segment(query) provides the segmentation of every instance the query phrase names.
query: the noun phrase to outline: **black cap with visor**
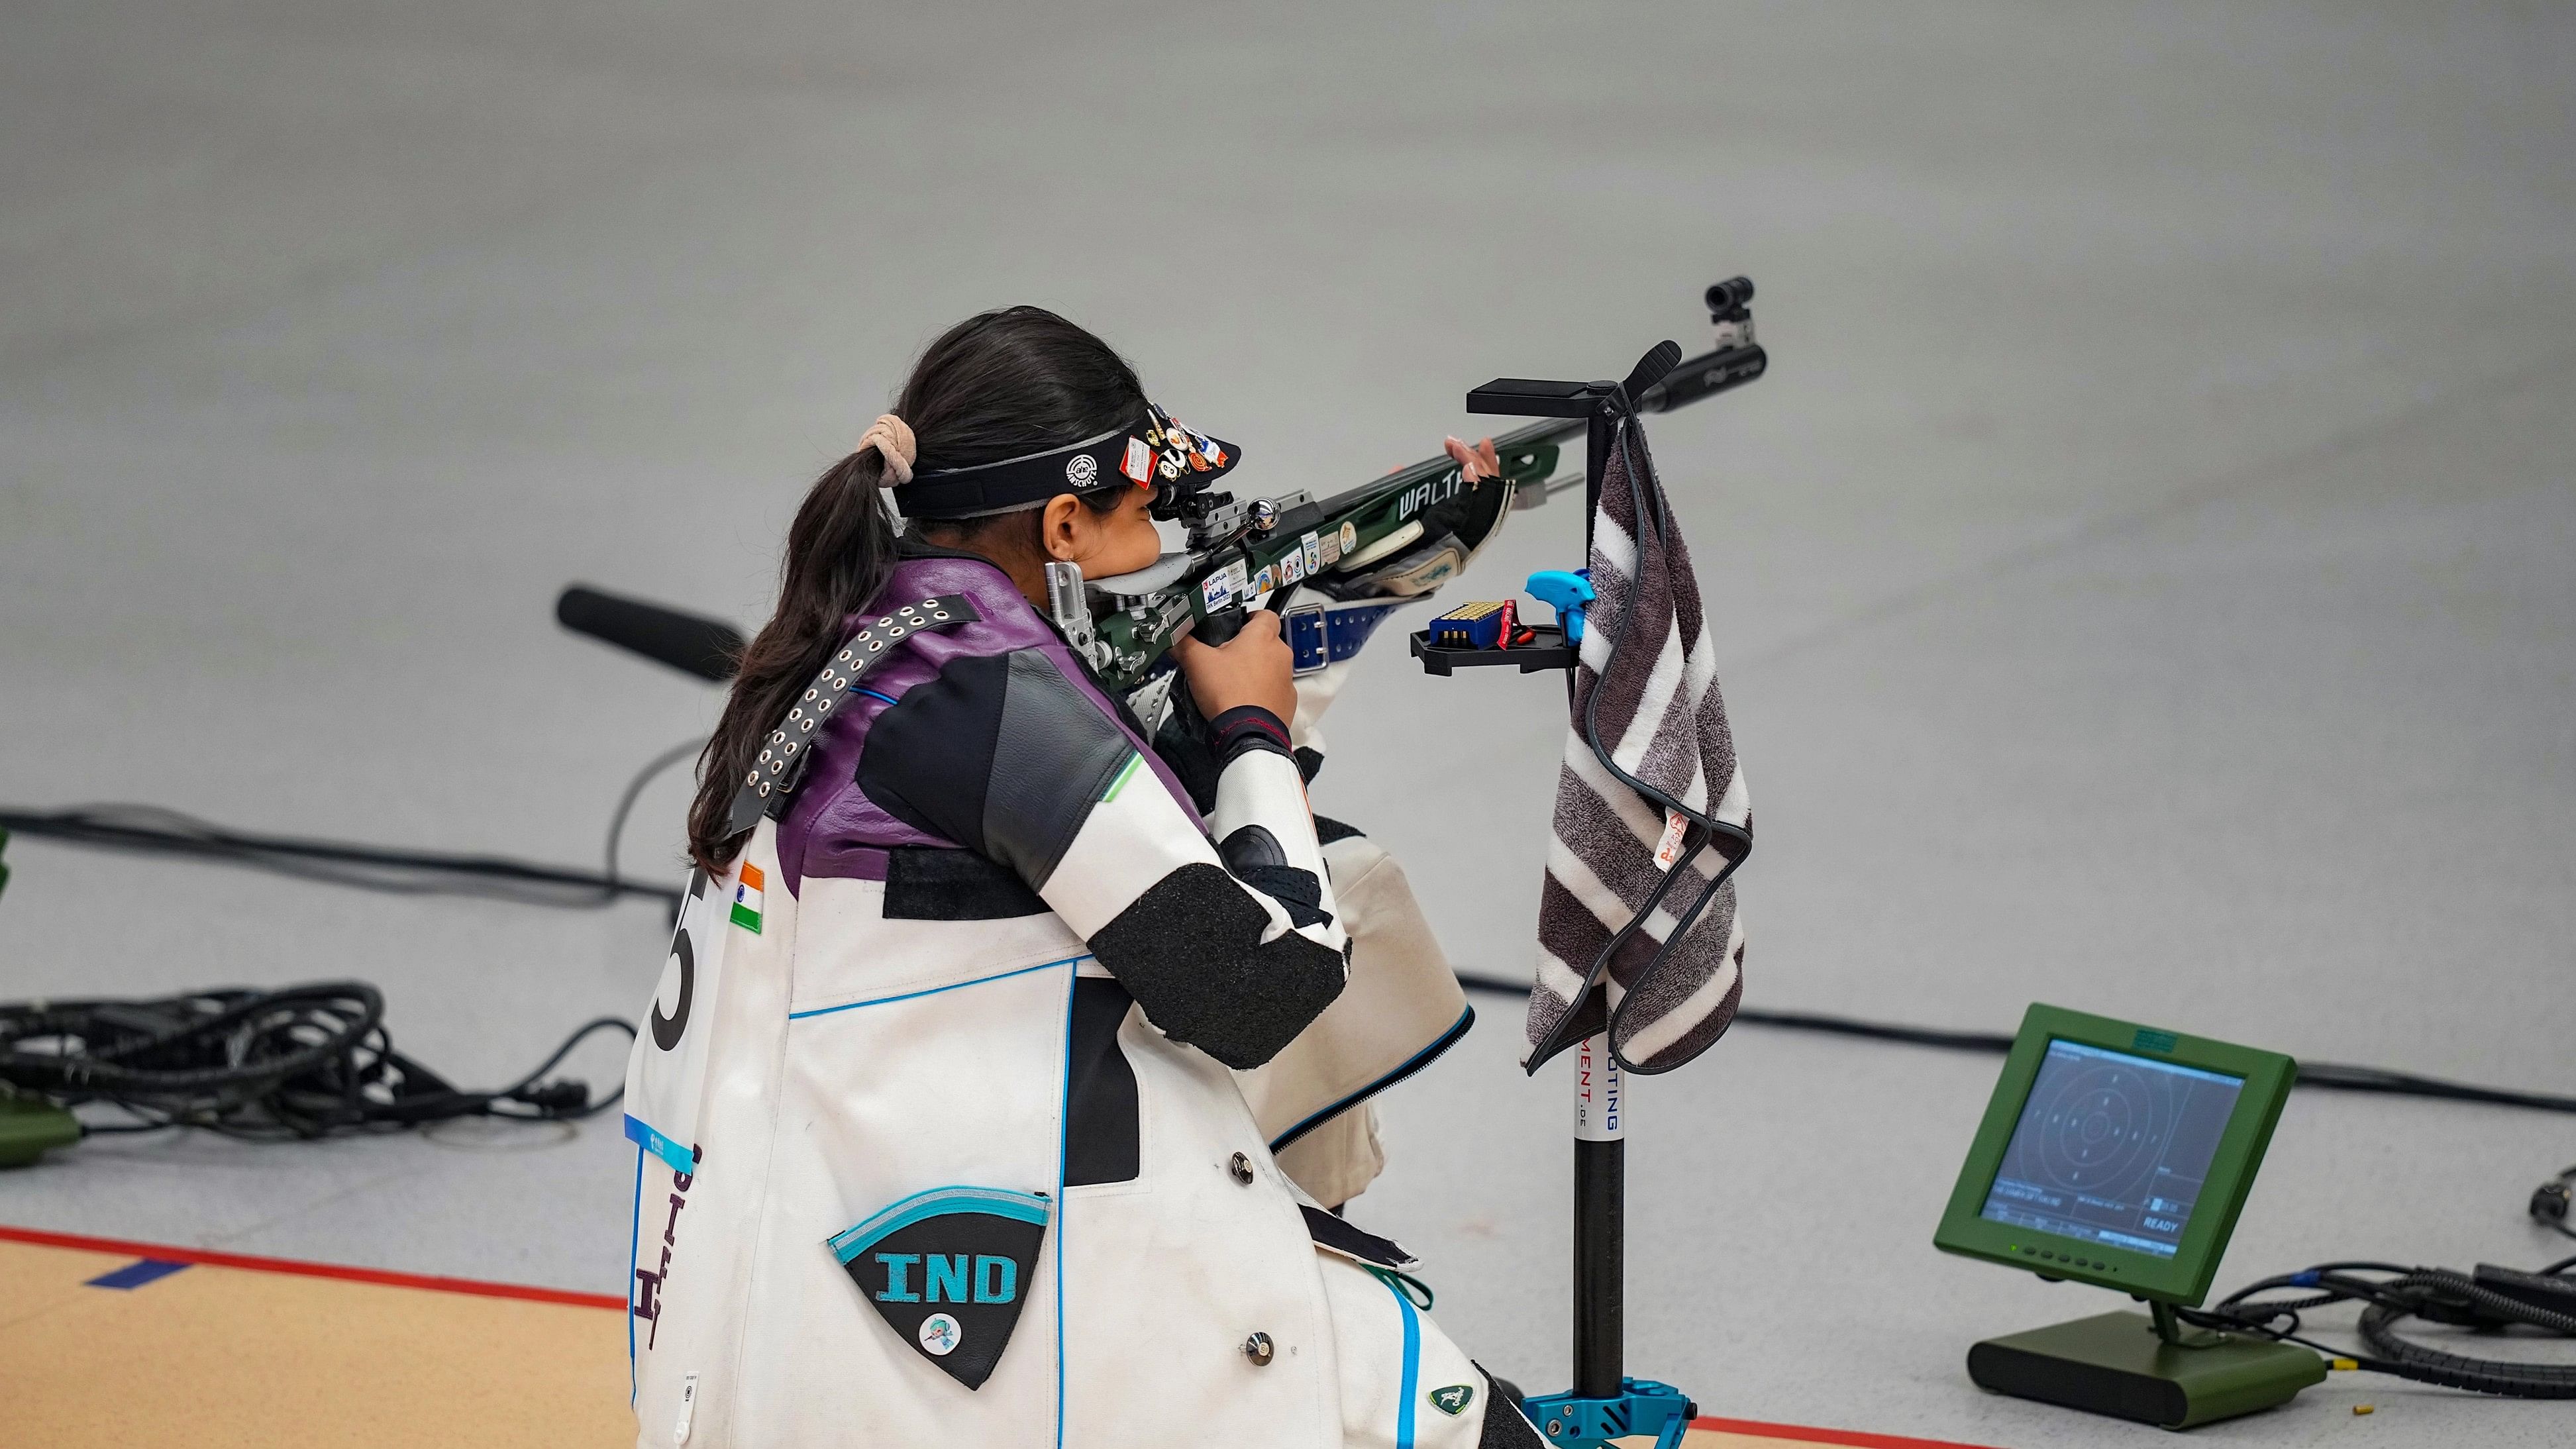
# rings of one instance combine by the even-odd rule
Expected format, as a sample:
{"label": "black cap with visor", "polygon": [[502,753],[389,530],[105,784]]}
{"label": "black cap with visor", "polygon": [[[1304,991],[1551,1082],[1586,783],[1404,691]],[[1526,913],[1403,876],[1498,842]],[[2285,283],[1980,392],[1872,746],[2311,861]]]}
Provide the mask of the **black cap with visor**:
{"label": "black cap with visor", "polygon": [[1150,512],[1161,518],[1177,518],[1179,502],[1231,470],[1240,459],[1239,448],[1188,428],[1149,403],[1143,415],[1130,423],[1064,447],[969,467],[918,471],[910,482],[889,489],[896,511],[905,518],[963,519],[1035,507],[1064,492],[1085,493],[1123,481],[1155,493]]}

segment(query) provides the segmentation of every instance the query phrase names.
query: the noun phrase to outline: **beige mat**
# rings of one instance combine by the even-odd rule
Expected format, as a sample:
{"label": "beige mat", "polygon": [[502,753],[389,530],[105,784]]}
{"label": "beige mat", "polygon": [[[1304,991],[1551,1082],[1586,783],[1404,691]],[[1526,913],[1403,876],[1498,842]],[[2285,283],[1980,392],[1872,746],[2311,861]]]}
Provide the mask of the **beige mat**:
{"label": "beige mat", "polygon": [[603,1449],[632,1444],[623,1314],[606,1307],[200,1262],[125,1289],[87,1285],[147,1258],[183,1256],[172,1250],[87,1250],[0,1240],[0,1440],[15,1449],[104,1449],[108,1446],[383,1446],[553,1446]]}
{"label": "beige mat", "polygon": [[[108,1449],[348,1446],[436,1449],[609,1449],[632,1444],[623,1303],[604,1297],[0,1229],[0,1441],[13,1449]],[[1895,1437],[1703,1418],[1688,1437],[1688,1449],[1778,1449],[1819,1444],[1864,1449],[1971,1449]]]}

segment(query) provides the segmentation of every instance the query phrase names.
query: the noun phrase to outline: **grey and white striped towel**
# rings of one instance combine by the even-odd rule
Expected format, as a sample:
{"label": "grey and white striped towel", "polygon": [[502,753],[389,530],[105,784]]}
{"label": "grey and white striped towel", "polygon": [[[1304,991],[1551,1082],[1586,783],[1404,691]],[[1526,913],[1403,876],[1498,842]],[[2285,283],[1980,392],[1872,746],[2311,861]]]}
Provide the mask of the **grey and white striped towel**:
{"label": "grey and white striped towel", "polygon": [[1595,517],[1589,563],[1594,590],[1572,694],[1572,720],[1556,796],[1539,923],[1540,954],[1527,1017],[1528,1069],[1606,1025],[1621,1062],[1638,1073],[1666,1072],[1691,1060],[1724,1034],[1740,999],[1745,938],[1731,873],[1751,849],[1750,808],[1715,675],[1713,655],[1689,558],[1635,417],[1620,418]]}

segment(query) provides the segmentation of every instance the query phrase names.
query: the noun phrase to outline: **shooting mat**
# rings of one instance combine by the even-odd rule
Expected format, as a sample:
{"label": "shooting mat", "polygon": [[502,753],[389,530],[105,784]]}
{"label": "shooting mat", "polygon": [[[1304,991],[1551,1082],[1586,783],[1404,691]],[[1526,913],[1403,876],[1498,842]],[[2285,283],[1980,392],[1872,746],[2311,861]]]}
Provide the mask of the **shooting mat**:
{"label": "shooting mat", "polygon": [[[296,1449],[361,1442],[384,1449],[471,1444],[499,1449],[620,1449],[633,1443],[621,1301],[607,1297],[0,1228],[0,1362],[8,1366],[7,1442],[51,1449],[96,1449],[152,1443]],[[1687,1449],[1770,1449],[1819,1444],[1857,1449],[1977,1449],[1925,1440],[1703,1417],[1686,1440]]]}

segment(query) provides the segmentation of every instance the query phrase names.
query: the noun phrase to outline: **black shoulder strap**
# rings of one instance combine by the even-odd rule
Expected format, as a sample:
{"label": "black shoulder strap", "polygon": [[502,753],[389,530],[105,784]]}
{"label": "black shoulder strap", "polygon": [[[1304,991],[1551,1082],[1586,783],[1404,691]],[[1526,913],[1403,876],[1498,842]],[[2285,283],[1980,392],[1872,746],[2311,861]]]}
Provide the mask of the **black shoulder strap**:
{"label": "black shoulder strap", "polygon": [[856,682],[886,657],[886,650],[909,634],[920,631],[945,631],[982,617],[965,595],[946,595],[903,606],[860,627],[808,687],[781,725],[767,738],[733,802],[725,824],[728,836],[753,828],[764,814],[774,819],[782,816],[798,787],[820,731]]}

